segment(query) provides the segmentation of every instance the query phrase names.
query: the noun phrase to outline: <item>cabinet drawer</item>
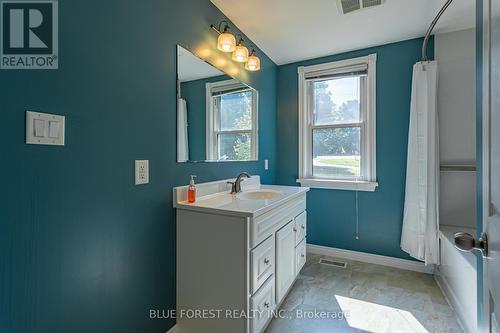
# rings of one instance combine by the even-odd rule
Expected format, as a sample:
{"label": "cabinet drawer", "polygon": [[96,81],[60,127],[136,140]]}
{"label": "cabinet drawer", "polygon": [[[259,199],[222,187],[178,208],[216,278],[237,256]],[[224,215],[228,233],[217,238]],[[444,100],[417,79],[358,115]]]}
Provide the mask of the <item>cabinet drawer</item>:
{"label": "cabinet drawer", "polygon": [[274,275],[272,275],[257,292],[250,300],[250,313],[254,316],[250,320],[250,333],[259,333],[263,331],[263,329],[271,318],[272,316],[272,311],[274,311],[276,306],[274,301],[275,297],[275,282]]}
{"label": "cabinet drawer", "polygon": [[267,239],[257,247],[251,251],[251,294],[255,293],[266,280],[274,273],[275,265],[275,240],[274,234]]}
{"label": "cabinet drawer", "polygon": [[306,196],[304,194],[278,207],[255,218],[251,221],[250,248],[254,247],[288,223],[289,221],[293,221],[294,217],[298,215],[306,209]]}
{"label": "cabinet drawer", "polygon": [[296,237],[295,238],[295,245],[297,245],[306,237],[307,221],[307,215],[306,211],[303,211],[302,213],[295,217],[295,225],[294,229]]}
{"label": "cabinet drawer", "polygon": [[304,238],[300,243],[300,244],[296,246],[295,251],[296,258],[295,263],[296,267],[295,268],[295,273],[297,276],[300,272],[306,261],[306,239]]}

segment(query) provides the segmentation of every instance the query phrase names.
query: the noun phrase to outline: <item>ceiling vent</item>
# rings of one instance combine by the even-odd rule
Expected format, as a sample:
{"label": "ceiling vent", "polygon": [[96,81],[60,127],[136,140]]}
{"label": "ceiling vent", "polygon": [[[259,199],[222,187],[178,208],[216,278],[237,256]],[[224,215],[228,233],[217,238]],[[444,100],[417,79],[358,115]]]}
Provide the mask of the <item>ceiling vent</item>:
{"label": "ceiling vent", "polygon": [[341,13],[345,14],[356,11],[361,9],[366,8],[377,6],[382,4],[386,0],[337,0],[337,4],[339,9]]}

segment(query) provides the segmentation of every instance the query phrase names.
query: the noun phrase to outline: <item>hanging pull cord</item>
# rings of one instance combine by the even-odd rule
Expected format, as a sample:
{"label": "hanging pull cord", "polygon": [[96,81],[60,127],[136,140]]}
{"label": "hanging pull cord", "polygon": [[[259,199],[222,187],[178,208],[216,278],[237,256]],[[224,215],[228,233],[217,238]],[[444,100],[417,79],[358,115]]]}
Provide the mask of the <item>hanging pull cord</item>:
{"label": "hanging pull cord", "polygon": [[358,191],[355,191],[355,218],[356,222],[355,231],[355,239],[358,240],[359,240],[359,204],[358,195]]}

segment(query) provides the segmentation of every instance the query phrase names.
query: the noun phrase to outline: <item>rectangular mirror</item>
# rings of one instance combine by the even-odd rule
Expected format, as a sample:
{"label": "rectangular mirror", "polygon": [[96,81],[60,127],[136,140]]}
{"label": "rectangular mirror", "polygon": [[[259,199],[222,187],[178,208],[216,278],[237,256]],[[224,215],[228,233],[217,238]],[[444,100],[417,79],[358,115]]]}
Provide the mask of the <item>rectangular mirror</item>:
{"label": "rectangular mirror", "polygon": [[198,57],[183,47],[177,45],[177,162],[219,161],[246,161],[258,159],[258,91],[221,71]]}

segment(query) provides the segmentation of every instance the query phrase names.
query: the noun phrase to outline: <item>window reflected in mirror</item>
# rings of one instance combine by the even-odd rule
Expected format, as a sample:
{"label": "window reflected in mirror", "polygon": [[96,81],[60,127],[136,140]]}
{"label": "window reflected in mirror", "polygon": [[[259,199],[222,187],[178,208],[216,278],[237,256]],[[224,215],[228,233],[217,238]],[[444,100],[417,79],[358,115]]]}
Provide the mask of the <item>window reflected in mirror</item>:
{"label": "window reflected in mirror", "polygon": [[177,90],[178,101],[177,110],[177,162],[212,161],[245,161],[258,159],[258,92],[251,87],[229,76],[178,45],[178,54],[177,75],[178,79]]}
{"label": "window reflected in mirror", "polygon": [[233,79],[211,83],[207,83],[207,92],[210,105],[207,109],[207,117],[209,126],[207,128],[207,160],[249,160],[256,159],[256,139],[257,133],[256,129],[257,101],[257,91]]}

